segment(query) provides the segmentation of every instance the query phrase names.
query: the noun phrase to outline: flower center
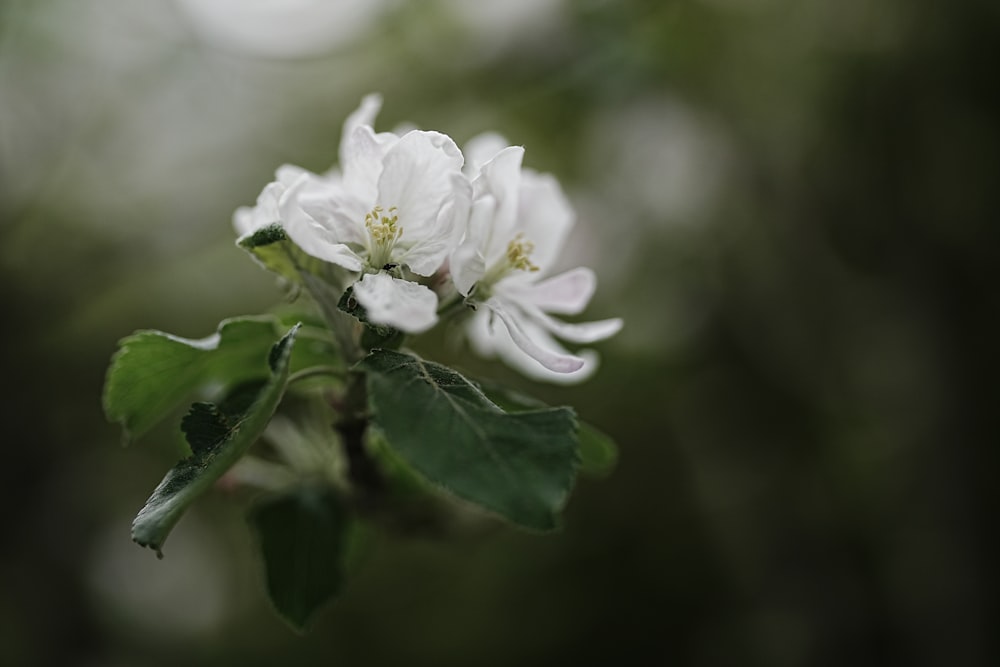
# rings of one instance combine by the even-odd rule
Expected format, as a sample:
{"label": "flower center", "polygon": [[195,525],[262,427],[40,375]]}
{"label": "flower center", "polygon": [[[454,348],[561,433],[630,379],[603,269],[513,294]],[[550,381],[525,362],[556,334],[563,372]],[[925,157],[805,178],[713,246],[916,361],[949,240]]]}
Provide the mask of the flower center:
{"label": "flower center", "polygon": [[513,240],[509,242],[506,253],[506,256],[509,266],[508,270],[519,270],[532,272],[536,272],[540,269],[530,261],[530,256],[534,249],[534,243],[523,239],[523,233],[518,233]]}
{"label": "flower center", "polygon": [[534,243],[524,239],[523,233],[518,233],[508,244],[505,254],[486,270],[483,276],[477,283],[475,289],[477,297],[483,299],[488,298],[493,285],[514,271],[538,272],[541,268],[530,261],[530,256],[534,250]]}
{"label": "flower center", "polygon": [[398,223],[397,207],[393,206],[386,211],[380,206],[375,206],[365,217],[365,225],[370,239],[369,262],[372,267],[378,270],[390,262],[393,248],[403,233],[403,229]]}

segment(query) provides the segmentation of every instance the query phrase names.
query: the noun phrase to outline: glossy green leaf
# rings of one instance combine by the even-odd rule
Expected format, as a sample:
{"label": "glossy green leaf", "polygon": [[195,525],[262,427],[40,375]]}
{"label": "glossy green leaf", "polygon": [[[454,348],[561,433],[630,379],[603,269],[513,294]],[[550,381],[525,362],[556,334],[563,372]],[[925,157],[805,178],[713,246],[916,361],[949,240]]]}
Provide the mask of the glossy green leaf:
{"label": "glossy green leaf", "polygon": [[169,471],[142,508],[133,523],[132,536],[137,543],[154,549],[161,555],[162,545],[170,531],[190,504],[224,474],[240,458],[263,431],[282,398],[289,373],[291,354],[297,329],[297,325],[274,345],[264,365],[270,367],[270,376],[258,390],[254,399],[243,412],[227,412],[218,406],[208,403],[195,403],[182,422],[182,428],[193,453]]}
{"label": "glossy green leaf", "polygon": [[250,513],[250,521],[255,530],[264,563],[268,593],[279,614],[297,630],[304,630],[317,609],[341,590],[350,518],[340,499],[333,489],[320,486],[306,486],[264,500],[256,505]]}
{"label": "glossy green leaf", "polygon": [[577,421],[570,408],[549,408],[508,413],[487,398],[478,387],[452,369],[399,352],[375,349],[356,367],[367,374],[367,388],[374,421],[398,456],[431,482],[464,499],[526,527],[541,530],[552,529],[572,485],[578,464]]}
{"label": "glossy green leaf", "polygon": [[[587,423],[581,421],[578,429],[580,461],[580,472],[598,477],[608,475],[616,466],[618,458],[618,449],[613,439],[598,429]],[[509,412],[513,412],[548,407],[544,402],[520,392],[489,382],[477,381],[477,384],[490,399]]]}
{"label": "glossy green leaf", "polygon": [[[211,384],[228,387],[268,376],[267,353],[274,341],[285,329],[271,316],[233,318],[223,321],[215,334],[204,339],[192,340],[153,330],[140,331],[121,340],[107,373],[103,396],[104,409],[108,419],[123,426],[125,443],[140,436],[181,405],[202,387]],[[310,366],[339,364],[335,345],[321,332],[305,328],[299,336],[303,343],[298,345],[291,366],[293,371]]]}

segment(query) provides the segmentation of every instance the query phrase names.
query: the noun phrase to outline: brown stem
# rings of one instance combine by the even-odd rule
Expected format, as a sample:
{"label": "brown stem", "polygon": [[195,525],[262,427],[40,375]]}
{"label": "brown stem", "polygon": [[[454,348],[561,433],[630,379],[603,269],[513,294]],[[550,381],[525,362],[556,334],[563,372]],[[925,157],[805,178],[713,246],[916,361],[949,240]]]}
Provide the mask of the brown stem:
{"label": "brown stem", "polygon": [[338,433],[348,462],[348,478],[363,503],[371,505],[385,489],[385,481],[381,472],[365,447],[365,436],[369,423],[369,417],[367,413],[367,395],[364,375],[360,373],[352,373],[348,383],[348,387],[341,406],[342,417],[333,425]]}

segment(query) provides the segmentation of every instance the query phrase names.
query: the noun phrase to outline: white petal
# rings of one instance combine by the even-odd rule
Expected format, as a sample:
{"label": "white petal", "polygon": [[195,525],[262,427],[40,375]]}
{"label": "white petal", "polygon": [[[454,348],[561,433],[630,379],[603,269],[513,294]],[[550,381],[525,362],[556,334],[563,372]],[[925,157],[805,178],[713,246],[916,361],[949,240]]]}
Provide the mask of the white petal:
{"label": "white petal", "polygon": [[520,317],[509,309],[503,301],[495,297],[486,301],[484,305],[492,310],[504,323],[511,338],[520,350],[549,370],[558,373],[568,373],[579,370],[586,363],[583,359],[566,353],[547,349],[538,343],[537,339],[549,338],[550,347],[556,347],[548,336],[542,337],[538,335],[539,331],[530,331],[531,327]]}
{"label": "white petal", "polygon": [[442,210],[442,214],[450,230],[450,243],[452,248],[456,248],[467,232],[472,200],[472,186],[469,180],[460,172],[451,176],[453,190],[451,199],[447,202]]}
{"label": "white petal", "polygon": [[234,213],[233,220],[234,227],[241,238],[275,222],[279,222],[278,201],[286,188],[281,182],[270,182],[262,190],[256,201],[256,205],[252,207],[243,206],[238,208]]}
{"label": "white petal", "polygon": [[[367,126],[374,129],[376,117],[381,109],[383,100],[381,95],[377,93],[372,93],[365,96],[362,100],[359,108],[350,114],[345,121],[342,132],[342,138],[347,136],[360,126]],[[397,140],[411,128],[402,129],[406,126],[400,125],[391,132],[378,132],[373,134],[376,142],[386,148]]]}
{"label": "white petal", "polygon": [[365,205],[355,197],[340,184],[324,183],[311,181],[296,190],[293,196],[297,198],[298,205],[307,216],[330,231],[332,239],[337,243],[366,245],[368,238],[363,222],[366,211]]}
{"label": "white petal", "polygon": [[409,267],[415,274],[426,277],[433,275],[442,265],[447,257],[452,247],[449,236],[445,233],[427,239],[407,250],[392,253],[394,260]]}
{"label": "white petal", "polygon": [[485,261],[475,244],[458,248],[452,253],[449,264],[452,280],[457,290],[464,296],[468,296],[473,286],[485,274]]}
{"label": "white petal", "polygon": [[527,284],[511,281],[498,283],[497,288],[513,298],[520,299],[550,313],[570,315],[578,314],[586,308],[596,288],[596,276],[590,268],[578,267],[533,284]]}
{"label": "white petal", "polygon": [[[550,371],[520,349],[514,342],[505,326],[491,325],[491,310],[482,307],[467,325],[466,330],[473,348],[479,354],[486,357],[499,357],[508,365],[527,377],[537,380],[559,384],[571,384],[580,382],[590,377],[598,368],[598,355],[590,350],[579,351],[578,357],[584,362],[578,370],[567,373]],[[546,347],[565,353],[563,349],[542,330],[529,322],[525,324],[529,335],[538,340],[545,341]]]}
{"label": "white petal", "polygon": [[[474,351],[480,356],[487,358],[493,358],[497,356],[497,350],[500,343],[501,334],[498,333],[498,328],[493,326],[492,320],[493,316],[492,311],[482,306],[465,322],[465,332]],[[510,339],[504,327],[502,335]]]}
{"label": "white petal", "polygon": [[423,276],[430,276],[439,268],[455,247],[460,233],[455,230],[455,226],[464,226],[468,216],[468,209],[471,196],[471,184],[459,173],[453,173],[451,177],[452,183],[452,192],[446,199],[437,216],[438,220],[436,225],[425,229],[425,235],[411,245],[405,243],[408,239],[404,238],[404,249],[400,254],[393,253],[399,263],[407,264],[414,273]]}
{"label": "white petal", "polygon": [[584,363],[578,370],[567,373],[553,372],[542,366],[523,353],[511,343],[509,348],[503,349],[500,353],[501,360],[525,376],[534,380],[563,385],[577,384],[592,377],[599,367],[600,356],[594,351],[587,349],[577,351],[577,355]]}
{"label": "white petal", "polygon": [[566,238],[574,223],[575,215],[566,197],[555,178],[548,174],[540,174],[526,169],[522,171],[519,191],[518,230],[524,234],[524,238],[535,245],[530,260],[540,267],[543,273],[548,272],[562,250]]}
{"label": "white petal", "polygon": [[295,183],[302,175],[311,173],[297,165],[287,164],[283,164],[276,170],[275,175],[276,181],[286,188]]}
{"label": "white petal", "polygon": [[[362,126],[374,127],[376,117],[381,109],[383,101],[382,95],[376,93],[371,93],[363,97],[358,108],[347,116],[342,128],[342,139],[350,136],[357,127]],[[345,161],[343,153],[339,156],[342,162]]]}
{"label": "white petal", "polygon": [[233,218],[233,226],[239,239],[255,231],[254,218],[254,207],[246,206],[240,206],[234,211]]}
{"label": "white petal", "polygon": [[488,245],[482,249],[488,262],[496,261],[506,252],[508,243],[516,236],[515,226],[517,222],[520,178],[524,148],[516,146],[510,146],[502,150],[482,167],[481,175],[473,182],[474,197],[492,196],[496,202]]}
{"label": "white petal", "polygon": [[615,335],[623,327],[623,320],[619,318],[614,318],[583,323],[567,323],[553,318],[539,310],[533,308],[530,312],[531,318],[557,337],[570,342],[585,344],[600,341]]}
{"label": "white petal", "polygon": [[280,199],[278,207],[282,225],[290,239],[307,254],[338,265],[351,271],[360,271],[363,263],[360,257],[345,244],[341,240],[334,231],[324,226],[305,212],[299,202],[300,191],[308,185],[310,176],[303,176],[300,180],[287,189]]}
{"label": "white petal", "polygon": [[358,109],[351,113],[344,122],[339,152],[340,164],[350,188],[358,198],[367,201],[369,210],[375,203],[375,186],[382,167],[382,159],[389,148],[400,139],[400,135],[392,132],[376,133],[373,128],[376,117],[382,106],[382,97],[378,94],[369,94],[364,97]]}
{"label": "white petal", "polygon": [[452,175],[461,173],[462,156],[454,142],[448,136],[435,132],[413,131],[404,136],[389,149],[384,158],[382,171],[378,180],[378,203],[387,208],[397,206],[400,226],[403,230],[403,239],[411,244],[437,231],[440,222],[438,215],[446,199],[453,194]]}
{"label": "white petal", "polygon": [[472,204],[465,235],[461,243],[453,252],[450,259],[450,268],[454,284],[460,293],[467,296],[474,284],[482,278],[486,269],[486,262],[483,250],[488,242],[496,204],[492,196],[481,198]]}
{"label": "white petal", "polygon": [[371,127],[362,125],[357,127],[348,135],[343,138],[341,145],[341,168],[345,189],[363,204],[364,212],[370,211],[378,202],[378,182],[383,170],[383,162],[387,149],[385,143],[380,143]]}
{"label": "white petal", "polygon": [[373,274],[367,274],[359,281],[354,284],[354,296],[365,309],[369,320],[373,323],[389,326],[410,333],[421,333],[431,328],[437,321],[437,296],[433,291],[423,285],[395,278],[384,272]]}

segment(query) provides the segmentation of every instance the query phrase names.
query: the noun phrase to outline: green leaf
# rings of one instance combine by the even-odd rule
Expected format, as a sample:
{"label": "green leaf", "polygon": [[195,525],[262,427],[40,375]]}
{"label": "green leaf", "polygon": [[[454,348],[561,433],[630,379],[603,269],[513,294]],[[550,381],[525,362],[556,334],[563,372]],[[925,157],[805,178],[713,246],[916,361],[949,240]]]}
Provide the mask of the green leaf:
{"label": "green leaf", "polygon": [[602,477],[611,473],[617,465],[618,457],[618,448],[612,438],[589,424],[581,421],[578,434],[580,446],[581,472],[598,477]]}
{"label": "green leaf", "polygon": [[340,591],[344,576],[343,567],[350,519],[334,489],[320,486],[305,486],[261,502],[250,512],[250,520],[256,532],[264,562],[268,593],[279,614],[297,630],[304,630],[316,610]]}
{"label": "green leaf", "polygon": [[291,352],[298,327],[296,326],[274,345],[270,354],[270,378],[260,387],[255,399],[245,412],[227,414],[217,406],[207,403],[195,403],[182,422],[182,428],[192,450],[192,455],[181,461],[169,471],[139,512],[132,525],[132,537],[138,544],[155,549],[160,557],[163,543],[170,531],[190,504],[224,474],[240,458],[263,431],[281,400],[289,373]]}
{"label": "green leaf", "polygon": [[[140,436],[182,404],[199,389],[211,383],[229,386],[268,376],[267,353],[274,341],[284,330],[273,316],[233,318],[223,321],[214,335],[198,340],[187,339],[152,330],[140,331],[121,340],[107,373],[103,396],[104,410],[109,420],[122,425],[126,444]],[[298,337],[306,339],[297,348],[292,364],[292,371],[308,366],[340,364],[334,345],[320,333],[306,329]]]}
{"label": "green leaf", "polygon": [[280,224],[275,223],[262,228],[247,236],[240,239],[237,244],[249,253],[262,266],[294,284],[301,281],[301,271],[315,264],[315,260],[301,251],[287,236]]}
{"label": "green leaf", "polygon": [[[598,477],[606,476],[615,468],[618,458],[618,449],[612,438],[591,425],[581,421],[578,429],[580,460],[580,472]],[[516,412],[547,407],[544,402],[515,390],[504,387],[491,382],[477,381],[477,384],[490,399],[509,412]]]}
{"label": "green leaf", "polygon": [[197,455],[210,450],[225,440],[232,428],[230,422],[215,404],[198,402],[192,405],[189,412],[182,421],[181,428],[184,433],[193,453]]}
{"label": "green leaf", "polygon": [[547,530],[556,527],[556,514],[563,505],[573,483],[578,462],[577,421],[570,408],[550,408],[507,413],[490,400],[474,384],[450,368],[406,354],[387,350],[373,350],[356,368],[367,373],[367,387],[373,419],[399,457],[432,482],[458,496],[530,529]]}

